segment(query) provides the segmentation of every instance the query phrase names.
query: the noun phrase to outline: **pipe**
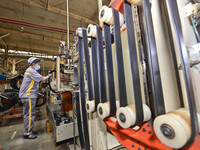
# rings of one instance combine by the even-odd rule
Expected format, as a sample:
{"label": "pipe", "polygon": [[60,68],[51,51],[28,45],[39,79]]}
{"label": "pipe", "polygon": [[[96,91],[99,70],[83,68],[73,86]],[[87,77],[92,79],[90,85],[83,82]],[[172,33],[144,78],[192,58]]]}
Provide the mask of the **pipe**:
{"label": "pipe", "polygon": [[[33,23],[19,20],[12,19],[3,17],[0,17],[0,21],[2,22],[14,24],[26,26],[34,28],[42,29],[52,31],[58,32],[67,33],[67,30],[60,28],[48,26],[44,25],[38,24]],[[74,34],[72,33],[76,31],[69,30],[69,34]]]}
{"label": "pipe", "polygon": [[[47,30],[58,32],[66,33],[66,31],[64,30],[58,30],[50,28],[40,27],[41,26],[36,26],[29,24],[25,24],[20,22],[16,22],[5,20],[0,19],[1,22],[10,23],[20,25],[26,26],[34,28],[42,29]],[[72,34],[71,32],[70,34]]]}
{"label": "pipe", "polygon": [[[39,24],[31,23],[32,22],[27,22],[19,20],[12,19],[3,17],[0,17],[1,20],[5,20],[19,23],[23,25],[27,25],[25,24],[33,26],[35,27],[35,26],[43,28],[59,30],[63,32],[67,32],[67,30],[55,27],[48,26]],[[69,32],[73,32],[75,31],[71,31]]]}
{"label": "pipe", "polygon": [[20,22],[16,22],[8,20],[4,20],[0,19],[0,21],[4,22],[9,23],[15,24],[22,25],[30,27],[40,28],[41,29],[45,29],[53,31],[63,32],[65,32],[61,30],[51,29],[44,27],[36,26],[29,24],[22,23]]}
{"label": "pipe", "polygon": [[67,47],[69,51],[69,1],[67,0]]}

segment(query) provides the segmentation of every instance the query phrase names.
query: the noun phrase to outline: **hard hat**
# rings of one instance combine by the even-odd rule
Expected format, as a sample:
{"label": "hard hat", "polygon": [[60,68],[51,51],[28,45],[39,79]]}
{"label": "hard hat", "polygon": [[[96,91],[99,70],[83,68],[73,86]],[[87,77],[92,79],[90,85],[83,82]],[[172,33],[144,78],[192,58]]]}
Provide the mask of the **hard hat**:
{"label": "hard hat", "polygon": [[38,60],[42,62],[44,60],[39,58],[34,57],[30,57],[28,60],[28,64],[30,65],[34,62],[32,61]]}

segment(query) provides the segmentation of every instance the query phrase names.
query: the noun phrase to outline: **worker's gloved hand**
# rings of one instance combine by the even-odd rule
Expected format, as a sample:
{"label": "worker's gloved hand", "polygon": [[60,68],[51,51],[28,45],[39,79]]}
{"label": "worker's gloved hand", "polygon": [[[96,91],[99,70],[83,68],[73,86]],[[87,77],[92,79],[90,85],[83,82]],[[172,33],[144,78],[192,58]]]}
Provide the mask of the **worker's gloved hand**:
{"label": "worker's gloved hand", "polygon": [[49,78],[52,77],[52,74],[49,74],[48,76]]}

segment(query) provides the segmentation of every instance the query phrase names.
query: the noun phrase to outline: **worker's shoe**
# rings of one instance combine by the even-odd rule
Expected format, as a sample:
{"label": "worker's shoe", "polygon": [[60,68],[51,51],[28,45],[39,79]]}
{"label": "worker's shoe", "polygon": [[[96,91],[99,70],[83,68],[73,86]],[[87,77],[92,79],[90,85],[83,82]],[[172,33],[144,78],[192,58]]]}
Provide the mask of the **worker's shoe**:
{"label": "worker's shoe", "polygon": [[38,133],[38,131],[32,131],[33,134],[37,135]]}
{"label": "worker's shoe", "polygon": [[27,139],[33,139],[37,138],[37,135],[33,134],[29,134],[31,135],[24,135],[24,138]]}

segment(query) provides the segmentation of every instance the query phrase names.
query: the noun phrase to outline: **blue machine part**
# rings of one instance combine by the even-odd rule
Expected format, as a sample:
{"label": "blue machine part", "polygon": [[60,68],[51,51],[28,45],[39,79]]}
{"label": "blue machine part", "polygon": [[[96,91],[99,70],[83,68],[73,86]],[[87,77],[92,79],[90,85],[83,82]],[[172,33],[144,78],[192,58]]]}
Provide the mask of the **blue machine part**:
{"label": "blue machine part", "polygon": [[7,76],[3,75],[0,74],[0,80],[7,80]]}

